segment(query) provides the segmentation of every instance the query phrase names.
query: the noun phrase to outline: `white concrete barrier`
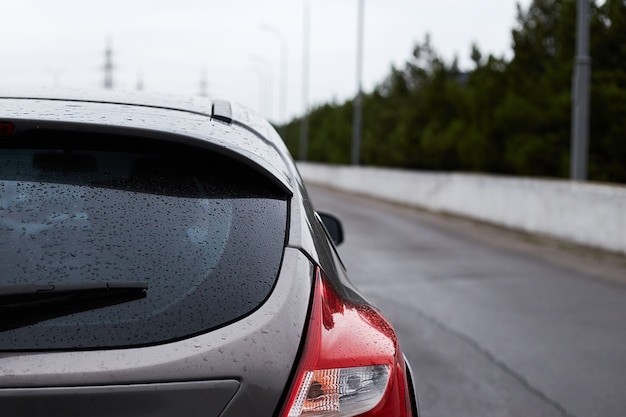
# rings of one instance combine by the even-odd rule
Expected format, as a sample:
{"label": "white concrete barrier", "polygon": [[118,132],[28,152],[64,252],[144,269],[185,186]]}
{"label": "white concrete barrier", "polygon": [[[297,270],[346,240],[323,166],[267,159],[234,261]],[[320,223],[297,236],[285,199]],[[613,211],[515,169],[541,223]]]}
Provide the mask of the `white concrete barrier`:
{"label": "white concrete barrier", "polygon": [[556,180],[537,179],[454,173],[438,173],[367,167],[356,167],[306,163],[299,163],[298,168],[305,181],[338,189],[437,212],[449,213],[588,246],[626,254],[626,187],[609,185]]}

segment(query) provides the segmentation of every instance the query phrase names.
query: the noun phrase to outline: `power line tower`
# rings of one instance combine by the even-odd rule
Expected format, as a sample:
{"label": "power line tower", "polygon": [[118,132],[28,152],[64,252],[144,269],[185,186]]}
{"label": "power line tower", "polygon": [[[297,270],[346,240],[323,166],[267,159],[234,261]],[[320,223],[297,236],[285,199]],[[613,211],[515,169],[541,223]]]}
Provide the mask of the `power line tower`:
{"label": "power line tower", "polygon": [[113,90],[113,74],[114,66],[112,60],[112,44],[110,38],[107,41],[107,46],[105,52],[104,78],[104,88],[108,90]]}
{"label": "power line tower", "polygon": [[360,161],[360,155],[362,128],[362,109],[363,103],[362,80],[363,54],[363,32],[364,10],[364,0],[358,0],[358,14],[357,37],[357,82],[358,90],[354,100],[353,124],[351,157],[352,165],[359,165]]}

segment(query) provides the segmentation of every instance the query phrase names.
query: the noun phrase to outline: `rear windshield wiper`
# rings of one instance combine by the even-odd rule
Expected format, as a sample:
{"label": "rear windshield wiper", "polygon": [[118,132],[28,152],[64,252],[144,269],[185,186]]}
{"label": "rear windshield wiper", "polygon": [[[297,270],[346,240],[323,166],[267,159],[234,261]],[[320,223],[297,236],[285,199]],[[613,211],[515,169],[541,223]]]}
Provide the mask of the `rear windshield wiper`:
{"label": "rear windshield wiper", "polygon": [[145,298],[148,285],[138,282],[115,282],[91,283],[55,284],[27,284],[4,286],[0,286],[0,331],[5,331],[38,323],[58,317],[101,308]]}

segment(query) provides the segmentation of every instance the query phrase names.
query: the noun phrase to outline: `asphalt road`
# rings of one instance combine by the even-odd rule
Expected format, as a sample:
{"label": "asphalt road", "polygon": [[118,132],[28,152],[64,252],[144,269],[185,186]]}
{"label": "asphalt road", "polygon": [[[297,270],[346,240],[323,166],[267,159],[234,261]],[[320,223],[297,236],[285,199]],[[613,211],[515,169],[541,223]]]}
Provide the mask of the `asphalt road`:
{"label": "asphalt road", "polygon": [[563,416],[588,417],[626,417],[626,258],[583,249],[454,218],[438,216],[316,187],[308,187],[316,209],[338,215],[344,224],[346,240],[339,250],[353,282],[392,320],[414,372],[423,417],[475,416],[479,417],[540,417]]}

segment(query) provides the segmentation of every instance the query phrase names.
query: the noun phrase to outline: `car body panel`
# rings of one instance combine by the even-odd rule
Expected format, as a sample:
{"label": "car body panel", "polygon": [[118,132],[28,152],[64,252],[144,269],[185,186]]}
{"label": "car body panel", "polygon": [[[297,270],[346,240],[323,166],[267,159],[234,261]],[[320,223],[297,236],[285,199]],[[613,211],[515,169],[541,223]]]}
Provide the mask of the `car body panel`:
{"label": "car body panel", "polygon": [[[181,382],[238,379],[241,387],[223,415],[271,415],[290,375],[304,329],[314,270],[308,258],[298,250],[287,247],[277,283],[270,298],[256,311],[242,320],[209,333],[176,342],[140,348],[66,352],[0,352],[0,399],[13,388],[112,386],[116,385],[161,383],[184,378]],[[246,398],[262,398],[252,405]],[[299,276],[300,271],[307,271],[308,276]],[[41,414],[54,417],[64,414]]]}

